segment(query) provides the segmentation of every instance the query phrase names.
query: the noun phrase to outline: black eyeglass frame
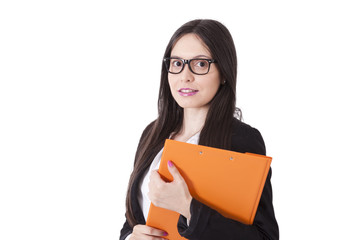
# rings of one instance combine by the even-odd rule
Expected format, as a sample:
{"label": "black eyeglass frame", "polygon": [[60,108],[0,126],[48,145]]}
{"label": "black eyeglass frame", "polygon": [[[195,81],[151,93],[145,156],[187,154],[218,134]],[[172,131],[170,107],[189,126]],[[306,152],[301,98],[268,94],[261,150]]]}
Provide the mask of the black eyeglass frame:
{"label": "black eyeglass frame", "polygon": [[[185,65],[188,64],[190,70],[193,74],[200,75],[205,75],[210,71],[211,63],[216,63],[218,62],[214,59],[195,58],[193,59],[183,59],[175,57],[168,57],[163,59],[167,72],[173,74],[177,74],[181,73],[184,69]],[[208,69],[206,73],[200,73],[200,74],[193,71],[191,67],[190,62],[193,60],[206,60],[209,64],[209,65]],[[176,59],[182,61],[183,63],[182,67],[180,71],[175,73],[176,72],[172,72],[169,70],[170,66],[167,66],[166,61],[172,59]]]}

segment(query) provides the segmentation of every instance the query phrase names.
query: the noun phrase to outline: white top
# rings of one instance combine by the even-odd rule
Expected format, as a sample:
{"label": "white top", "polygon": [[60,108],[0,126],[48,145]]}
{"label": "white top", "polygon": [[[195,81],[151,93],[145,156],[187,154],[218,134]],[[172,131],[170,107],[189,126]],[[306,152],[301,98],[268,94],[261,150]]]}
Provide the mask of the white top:
{"label": "white top", "polygon": [[[159,169],[160,162],[162,155],[163,149],[161,149],[159,153],[156,155],[149,168],[146,172],[143,178],[140,182],[140,190],[142,190],[138,192],[138,200],[144,216],[145,222],[147,219],[151,201],[150,200],[148,196],[149,188],[148,189],[149,179],[151,171]],[[196,144],[197,145],[199,141],[200,133],[201,132],[198,132],[189,139],[186,143]],[[130,235],[124,240],[129,240],[131,233]]]}

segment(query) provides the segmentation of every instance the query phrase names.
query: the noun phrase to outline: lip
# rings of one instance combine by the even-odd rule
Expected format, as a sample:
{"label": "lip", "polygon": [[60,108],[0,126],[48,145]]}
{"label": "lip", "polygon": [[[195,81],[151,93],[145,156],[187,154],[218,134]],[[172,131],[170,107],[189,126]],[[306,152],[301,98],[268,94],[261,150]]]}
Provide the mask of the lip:
{"label": "lip", "polygon": [[199,90],[197,90],[189,88],[180,88],[178,91],[179,95],[184,96],[192,96],[198,93]]}

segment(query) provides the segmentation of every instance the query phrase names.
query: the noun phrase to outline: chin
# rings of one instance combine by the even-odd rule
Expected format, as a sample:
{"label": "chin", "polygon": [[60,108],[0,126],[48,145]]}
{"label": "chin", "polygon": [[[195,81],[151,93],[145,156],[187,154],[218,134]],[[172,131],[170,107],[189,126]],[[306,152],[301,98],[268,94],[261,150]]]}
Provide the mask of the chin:
{"label": "chin", "polygon": [[198,109],[205,108],[209,107],[209,104],[202,104],[186,103],[181,103],[177,102],[180,107],[184,109]]}
{"label": "chin", "polygon": [[176,102],[181,108],[186,109],[186,108],[193,109],[199,108],[209,107],[211,99],[207,99],[201,98],[203,99],[195,98],[191,97],[191,99],[189,98],[174,98]]}

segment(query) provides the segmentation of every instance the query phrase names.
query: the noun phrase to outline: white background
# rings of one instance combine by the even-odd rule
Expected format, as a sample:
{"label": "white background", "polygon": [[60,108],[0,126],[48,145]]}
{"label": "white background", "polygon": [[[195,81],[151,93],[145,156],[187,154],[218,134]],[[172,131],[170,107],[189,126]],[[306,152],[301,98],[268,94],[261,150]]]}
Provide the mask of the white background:
{"label": "white background", "polygon": [[117,239],[124,220],[126,188],[139,138],[144,127],[157,116],[157,100],[162,56],[168,41],[173,33],[181,24],[196,18],[211,18],[223,22],[233,35],[237,50],[239,65],[237,104],[242,110],[245,122],[259,129],[265,139],[268,155],[273,157],[273,201],[282,239],[354,239],[358,236],[359,214],[359,142],[360,18],[358,1],[321,1],[317,0],[287,1],[133,1],[86,1],[74,0],[52,1],[9,1],[0,2],[0,239],[69,239]]}

